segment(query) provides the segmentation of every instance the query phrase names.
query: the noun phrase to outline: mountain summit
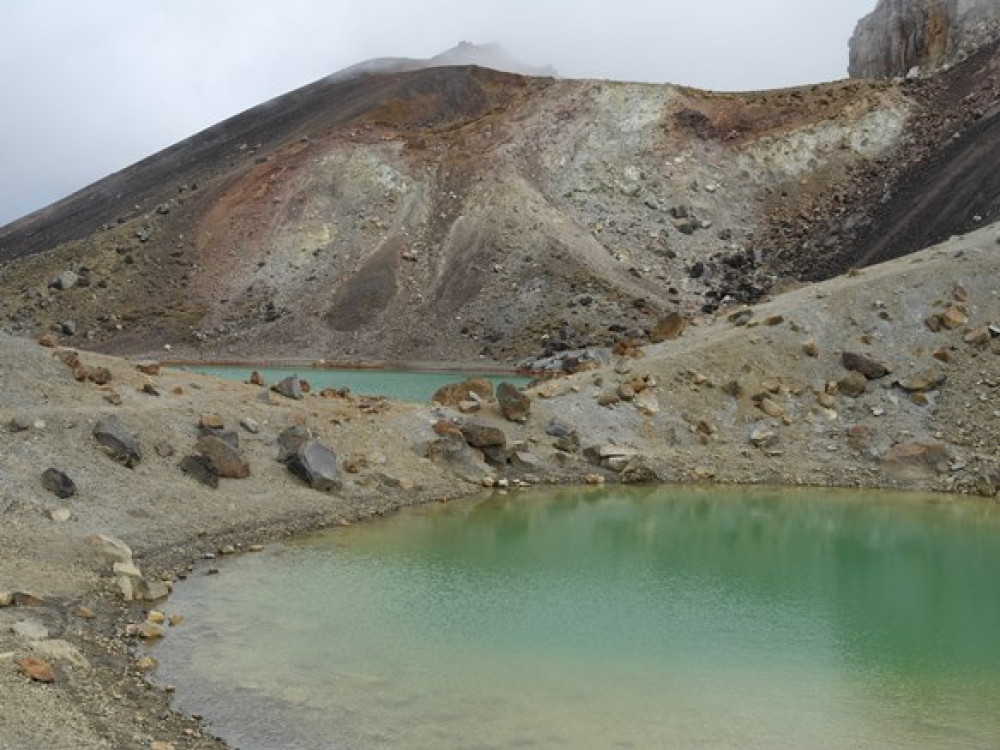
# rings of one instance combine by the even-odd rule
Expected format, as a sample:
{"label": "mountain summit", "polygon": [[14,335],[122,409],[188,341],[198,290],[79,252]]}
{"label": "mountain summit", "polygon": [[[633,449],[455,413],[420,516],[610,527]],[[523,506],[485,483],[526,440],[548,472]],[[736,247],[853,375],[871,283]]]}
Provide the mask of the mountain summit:
{"label": "mountain summit", "polygon": [[463,41],[455,46],[433,57],[424,59],[387,57],[368,60],[349,67],[332,75],[332,79],[343,79],[363,75],[406,72],[430,68],[456,66],[477,66],[498,71],[528,76],[553,77],[559,75],[552,65],[538,67],[525,64],[511,55],[507,50],[497,43],[475,44],[467,41]]}

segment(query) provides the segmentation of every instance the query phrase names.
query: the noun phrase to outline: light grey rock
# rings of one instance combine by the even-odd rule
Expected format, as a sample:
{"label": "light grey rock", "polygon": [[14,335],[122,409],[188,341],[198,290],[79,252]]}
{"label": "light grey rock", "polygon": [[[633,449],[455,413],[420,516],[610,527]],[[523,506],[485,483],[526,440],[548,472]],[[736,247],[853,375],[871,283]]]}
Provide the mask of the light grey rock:
{"label": "light grey rock", "polygon": [[86,540],[87,544],[97,556],[109,563],[124,562],[132,562],[133,556],[131,548],[121,540],[111,536],[98,534],[90,536]]}
{"label": "light grey rock", "polygon": [[39,640],[48,638],[49,632],[48,628],[41,623],[35,620],[23,620],[11,626],[10,631],[19,637],[29,640]]}
{"label": "light grey rock", "polygon": [[296,374],[285,378],[272,387],[271,390],[276,393],[290,399],[299,400],[303,398],[303,393],[301,383]]}

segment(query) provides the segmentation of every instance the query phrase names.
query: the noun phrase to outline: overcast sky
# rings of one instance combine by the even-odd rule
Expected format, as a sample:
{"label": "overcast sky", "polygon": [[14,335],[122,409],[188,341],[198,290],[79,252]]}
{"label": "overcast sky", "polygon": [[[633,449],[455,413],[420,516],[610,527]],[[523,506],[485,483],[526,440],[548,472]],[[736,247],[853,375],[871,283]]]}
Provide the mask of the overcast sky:
{"label": "overcast sky", "polygon": [[462,41],[498,43],[529,65],[553,64],[562,76],[678,83],[727,90],[767,88],[837,79],[846,76],[848,39],[857,20],[874,7],[873,0],[295,0],[0,0],[0,226],[244,109],[364,59],[381,56],[430,57]]}

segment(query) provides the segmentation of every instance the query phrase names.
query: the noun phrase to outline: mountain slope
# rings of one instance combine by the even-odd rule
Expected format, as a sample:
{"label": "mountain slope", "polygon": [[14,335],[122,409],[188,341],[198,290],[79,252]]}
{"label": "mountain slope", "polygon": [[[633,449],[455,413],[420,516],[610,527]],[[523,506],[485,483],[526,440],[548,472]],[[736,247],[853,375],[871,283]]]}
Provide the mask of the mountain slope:
{"label": "mountain slope", "polygon": [[[718,94],[674,86],[531,78],[471,66],[328,77],[220,124],[0,231],[0,315],[13,332],[63,331],[66,342],[112,352],[143,352],[169,344],[181,355],[205,357],[299,356],[342,360],[433,360],[510,359],[645,338],[669,311],[695,316],[729,304],[758,301],[780,278],[823,278],[887,254],[875,241],[891,207],[907,227],[913,202],[903,188],[938,158],[957,165],[951,179],[963,179],[962,156],[939,143],[948,128],[965,130],[989,146],[993,113],[983,109],[997,89],[995,49],[953,69],[947,83],[842,82],[782,91]],[[937,217],[933,233],[964,228],[969,206],[993,200],[994,185]],[[80,284],[61,292],[48,282],[68,269],[79,273]],[[906,252],[927,245],[923,230],[910,233]]]}

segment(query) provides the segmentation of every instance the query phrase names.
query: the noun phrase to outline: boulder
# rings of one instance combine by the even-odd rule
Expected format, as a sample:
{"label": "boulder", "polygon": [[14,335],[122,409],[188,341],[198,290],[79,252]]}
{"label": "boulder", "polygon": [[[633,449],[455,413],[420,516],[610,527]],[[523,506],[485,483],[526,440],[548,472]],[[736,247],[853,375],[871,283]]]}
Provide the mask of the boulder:
{"label": "boulder", "polygon": [[21,672],[34,681],[44,683],[52,683],[55,678],[53,667],[46,662],[35,658],[27,657],[18,660],[18,667]]}
{"label": "boulder", "polygon": [[990,343],[992,337],[991,332],[991,328],[988,324],[967,332],[963,337],[963,341],[967,344],[978,347],[984,347]]}
{"label": "boulder", "polygon": [[293,375],[283,379],[271,387],[271,391],[290,399],[299,400],[303,398],[303,392],[301,382],[297,375]]}
{"label": "boulder", "polygon": [[239,479],[249,477],[251,472],[250,465],[238,450],[228,442],[215,436],[207,435],[202,437],[196,442],[195,450],[204,456],[208,457],[217,469],[219,477]]}
{"label": "boulder", "polygon": [[837,382],[838,392],[852,398],[857,398],[864,394],[867,388],[867,378],[859,372],[853,371]]}
{"label": "boulder", "polygon": [[646,416],[655,416],[660,412],[661,408],[657,396],[652,390],[647,389],[638,393],[634,400],[634,404],[638,411]]}
{"label": "boulder", "polygon": [[479,485],[486,476],[491,476],[491,471],[483,460],[483,454],[502,454],[503,464],[507,459],[507,448],[498,446],[486,447],[482,452],[469,446],[461,432],[443,434],[427,443],[427,457],[436,464],[451,471],[464,480]]}
{"label": "boulder", "polygon": [[91,547],[95,554],[103,560],[113,564],[117,562],[131,562],[133,558],[133,553],[129,546],[119,539],[105,535],[92,535],[86,539],[87,544]]}
{"label": "boulder", "polygon": [[53,280],[50,284],[51,287],[63,291],[68,290],[74,287],[78,284],[80,276],[72,270],[66,270]]}
{"label": "boulder", "polygon": [[492,426],[474,422],[467,422],[460,426],[461,433],[468,444],[473,447],[481,448],[493,446],[505,446],[507,442],[506,436],[502,429]]}
{"label": "boulder", "polygon": [[531,406],[531,402],[528,396],[523,393],[510,383],[502,382],[497,389],[496,395],[501,413],[508,421],[523,423],[527,421]]}
{"label": "boulder", "polygon": [[546,430],[547,435],[558,438],[564,438],[572,435],[576,435],[576,430],[570,425],[557,418],[552,418]]}
{"label": "boulder", "polygon": [[205,428],[213,430],[220,430],[224,429],[224,423],[223,419],[220,415],[213,413],[205,413],[200,416],[198,424],[199,428]]}
{"label": "boulder", "polygon": [[340,472],[337,463],[337,456],[331,449],[314,439],[310,439],[301,445],[294,455],[290,457],[286,463],[290,471],[314,489],[329,492],[341,488]]}
{"label": "boulder", "polygon": [[867,380],[875,380],[883,378],[892,371],[892,367],[888,363],[881,362],[862,354],[846,351],[842,353],[841,361],[844,367],[848,370],[861,373]]}
{"label": "boulder", "polygon": [[947,309],[940,317],[941,326],[949,330],[953,330],[962,326],[966,325],[969,321],[968,315],[960,307],[952,306]]}
{"label": "boulder", "polygon": [[77,489],[75,484],[71,478],[60,470],[53,468],[48,468],[43,473],[41,477],[41,482],[43,487],[61,499],[65,499],[71,497],[76,494]]}
{"label": "boulder", "polygon": [[638,457],[640,452],[633,448],[611,444],[599,444],[587,447],[583,452],[584,456],[590,463],[607,468],[619,464],[618,471],[630,461]]}
{"label": "boulder", "polygon": [[650,334],[650,341],[654,344],[676,339],[681,336],[687,326],[687,320],[684,316],[677,312],[672,312],[659,319]]}
{"label": "boulder", "polygon": [[[435,392],[431,400],[444,406],[457,407],[462,401],[475,400],[487,400],[493,398],[494,390],[492,382],[488,379],[476,378],[460,382],[444,385]],[[472,398],[469,394],[474,394],[480,398]]]}
{"label": "boulder", "polygon": [[303,425],[292,425],[281,432],[278,437],[277,442],[279,450],[278,460],[283,463],[287,463],[288,460],[297,453],[301,446],[312,438],[312,433]]}
{"label": "boulder", "polygon": [[620,472],[620,480],[625,484],[645,484],[658,482],[660,478],[657,471],[654,469],[647,458],[641,456],[637,456],[629,461]]}
{"label": "boulder", "polygon": [[894,445],[884,459],[885,468],[888,474],[900,479],[920,479],[931,478],[938,474],[946,472],[953,457],[951,452],[947,446],[941,443],[930,441],[915,441]]}
{"label": "boulder", "polygon": [[109,416],[98,421],[93,431],[94,436],[98,442],[113,459],[129,468],[133,468],[142,458],[138,437],[121,423],[116,416]]}
{"label": "boulder", "polygon": [[213,489],[218,488],[219,482],[219,470],[214,463],[211,458],[203,454],[186,455],[178,465],[181,471],[190,476],[197,481]]}
{"label": "boulder", "polygon": [[895,383],[903,390],[909,393],[921,393],[935,390],[945,384],[947,380],[947,375],[939,371],[932,369],[928,369],[918,374]]}

